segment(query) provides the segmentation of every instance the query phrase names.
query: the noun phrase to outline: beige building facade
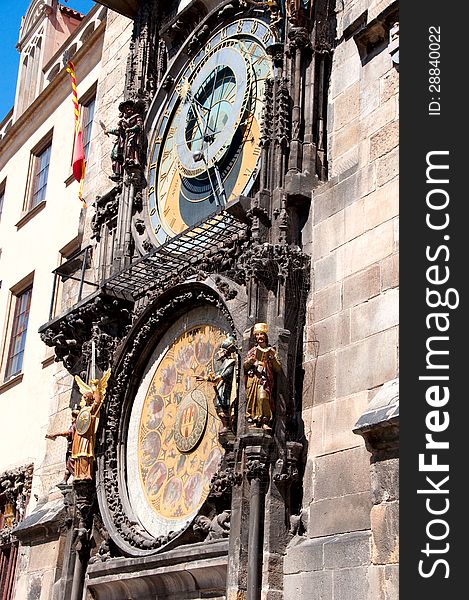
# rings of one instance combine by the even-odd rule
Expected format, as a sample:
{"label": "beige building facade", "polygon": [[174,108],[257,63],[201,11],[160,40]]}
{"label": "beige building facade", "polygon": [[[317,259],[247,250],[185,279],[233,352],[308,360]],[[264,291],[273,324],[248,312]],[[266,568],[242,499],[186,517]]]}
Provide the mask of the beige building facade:
{"label": "beige building facade", "polygon": [[[150,0],[98,3],[85,18],[51,0],[45,8],[33,1],[20,32],[21,63],[14,110],[3,120],[0,143],[1,241],[0,315],[3,320],[0,398],[10,427],[0,442],[0,476],[23,468],[25,510],[8,521],[8,544],[19,548],[9,598],[230,598],[302,598],[341,600],[397,600],[399,551],[398,232],[399,53],[398,4],[389,0],[304,3],[172,2],[166,7]],[[233,335],[238,351],[237,415],[227,432],[218,432],[221,456],[206,496],[186,526],[158,536],[158,522],[168,520],[147,484],[144,426],[148,379],[181,344],[182,321],[186,330],[202,326]],[[232,76],[243,90],[242,68],[263,92],[258,143],[255,128],[239,142],[228,137],[221,158],[210,163],[210,146],[219,135],[217,115],[212,138],[205,137],[209,193],[222,204],[216,218],[203,212],[161,243],[157,231],[168,227],[163,205],[152,208],[152,190],[166,177],[157,145],[172,137],[169,120],[182,113],[193,98],[211,114],[208,80],[216,88],[214,55],[225,66],[221,105]],[[66,440],[45,440],[45,434],[68,430],[80,393],[73,376],[90,381],[93,363],[100,375],[110,366],[111,377],[99,426],[92,484],[71,478],[65,486],[57,487],[64,474]],[[245,388],[242,373],[255,322],[266,322],[283,369],[275,382],[275,404],[271,432],[245,421]],[[69,78],[64,69],[63,55],[75,62],[79,99],[84,107],[94,104],[82,208],[70,169],[74,138]],[[142,135],[137,149],[146,156],[136,164],[131,161],[122,100],[130,102]],[[11,336],[20,305],[29,311],[23,352],[12,368]],[[45,197],[31,207],[35,162],[50,147]],[[230,176],[236,169],[236,144],[253,176],[235,197],[229,196]],[[121,127],[123,144],[120,180],[110,155],[117,138],[103,130]],[[206,463],[197,453],[206,441],[202,434],[191,455],[167,445],[165,452],[199,459],[202,480]],[[34,85],[25,85],[24,68],[41,52]],[[128,471],[139,471],[143,489],[128,491]],[[157,453],[155,435],[151,447],[167,472],[177,468]],[[260,55],[268,73],[263,80],[252,64]],[[180,481],[197,481],[195,466]],[[255,58],[239,60],[249,43]],[[178,366],[179,379],[190,390],[190,380]],[[62,23],[62,39],[50,23]],[[155,211],[162,215],[159,228],[152,219]],[[222,170],[229,155],[235,166]],[[168,439],[177,423],[166,425]],[[213,185],[218,170],[223,185]],[[235,126],[246,127],[247,115]],[[227,203],[217,193],[224,187]]]}

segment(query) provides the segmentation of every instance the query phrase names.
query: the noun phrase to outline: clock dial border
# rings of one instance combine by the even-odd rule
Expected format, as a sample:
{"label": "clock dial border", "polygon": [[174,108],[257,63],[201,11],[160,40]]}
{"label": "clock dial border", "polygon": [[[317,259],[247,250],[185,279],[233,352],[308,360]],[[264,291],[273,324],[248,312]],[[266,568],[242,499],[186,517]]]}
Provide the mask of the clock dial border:
{"label": "clock dial border", "polygon": [[[149,147],[148,187],[144,199],[144,211],[148,237],[154,246],[160,246],[195,223],[217,211],[218,207],[213,200],[213,186],[209,188],[208,178],[202,185],[201,197],[192,195],[188,200],[183,178],[179,175],[177,149],[167,141],[176,137],[175,123],[182,110],[182,99],[185,82],[191,82],[197,75],[199,69],[221,48],[234,42],[247,47],[243,59],[253,73],[251,107],[245,115],[242,128],[238,125],[236,131],[243,129],[241,140],[236,148],[229,144],[230,160],[223,175],[223,179],[228,188],[227,199],[248,193],[257,177],[260,165],[260,133],[263,102],[263,86],[265,79],[273,74],[272,62],[266,51],[267,47],[277,41],[275,34],[266,21],[259,18],[246,17],[232,22],[220,28],[196,54],[193,58],[182,67],[175,78],[178,83],[168,92],[165,101],[158,93],[157,98],[161,105],[159,111],[150,110],[150,115],[154,115]],[[163,165],[166,183],[161,187],[161,168],[165,158],[168,162]],[[204,185],[209,192],[203,192]],[[175,76],[169,70],[168,75]]]}
{"label": "clock dial border", "polygon": [[[209,483],[204,461],[215,461],[210,468],[217,466],[223,454],[221,447],[214,443],[214,426],[218,429],[221,425],[213,404],[214,395],[212,386],[206,382],[202,383],[208,404],[207,422],[195,443],[185,452],[178,449],[175,439],[165,444],[160,435],[161,448],[153,462],[144,466],[143,472],[147,474],[161,462],[163,466],[159,470],[161,484],[153,497],[148,496],[142,476],[141,453],[142,428],[141,423],[147,406],[145,399],[154,378],[174,344],[183,336],[203,327],[212,327],[219,331],[218,337],[220,341],[232,330],[227,320],[223,318],[218,310],[212,307],[195,308],[172,324],[154,349],[143,374],[132,405],[127,434],[126,455],[127,490],[135,518],[148,533],[155,537],[168,535],[170,531],[183,530],[198,513],[209,492]],[[199,467],[193,465],[192,471],[185,469],[186,480],[182,483],[181,494],[185,493],[186,488],[199,474],[203,488],[199,501],[179,517],[163,506],[161,499],[172,479],[177,480],[175,474],[178,458],[183,456],[200,459]],[[172,428],[176,423],[177,406],[165,405],[165,410],[170,407],[168,419]],[[167,435],[171,433],[168,428],[160,427],[144,434],[144,440],[155,431],[162,431]],[[176,508],[184,508],[182,495],[175,504]],[[162,460],[160,456],[171,451],[175,455]],[[160,510],[156,510],[152,502],[159,500]],[[209,448],[202,448],[206,440],[211,444]],[[200,375],[205,371],[199,367]],[[217,351],[214,346],[213,355]],[[172,474],[170,479],[168,473]]]}

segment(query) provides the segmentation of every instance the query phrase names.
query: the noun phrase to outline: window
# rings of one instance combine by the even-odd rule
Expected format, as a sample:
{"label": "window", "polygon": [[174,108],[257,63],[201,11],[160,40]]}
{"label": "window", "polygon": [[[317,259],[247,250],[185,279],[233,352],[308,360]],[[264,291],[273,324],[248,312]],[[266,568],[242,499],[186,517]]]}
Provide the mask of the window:
{"label": "window", "polygon": [[29,209],[32,209],[45,200],[51,151],[51,140],[41,151],[33,154],[33,165],[31,187],[31,197]]}
{"label": "window", "polygon": [[21,372],[22,368],[26,338],[28,323],[32,291],[32,285],[16,295],[15,300],[14,315],[11,330],[11,334],[5,372],[5,381]]}
{"label": "window", "polygon": [[92,128],[93,121],[95,109],[95,95],[84,104],[83,103],[82,112],[82,135],[85,159],[88,160],[89,149],[91,140]]}
{"label": "window", "polygon": [[5,189],[5,184],[2,184],[0,187],[0,222],[1,220],[2,214],[4,201]]}

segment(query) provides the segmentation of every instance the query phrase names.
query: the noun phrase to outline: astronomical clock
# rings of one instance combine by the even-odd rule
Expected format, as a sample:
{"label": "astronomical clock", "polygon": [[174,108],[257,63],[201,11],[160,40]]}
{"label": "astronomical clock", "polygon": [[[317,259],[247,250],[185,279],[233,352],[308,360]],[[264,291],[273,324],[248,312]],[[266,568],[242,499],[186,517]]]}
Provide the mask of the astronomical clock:
{"label": "astronomical clock", "polygon": [[150,239],[156,245],[160,245],[222,208],[239,195],[247,195],[255,186],[259,168],[260,142],[265,83],[272,75],[272,64],[266,50],[276,39],[266,22],[255,18],[237,19],[218,29],[176,74],[170,72],[167,77],[175,78],[175,84],[163,100],[160,94],[150,112],[151,119],[149,144],[145,217]]}
{"label": "astronomical clock", "polygon": [[202,378],[219,368],[216,354],[227,335],[220,322],[196,310],[174,324],[154,350],[142,375],[130,415],[127,444],[127,481],[130,500],[137,518],[148,532],[157,537],[182,529],[192,520],[208,496],[211,480],[219,465],[222,452],[218,439],[221,423],[216,412],[213,386]]}
{"label": "astronomical clock", "polygon": [[[245,323],[236,323],[219,294],[195,283],[168,290],[167,296],[147,308],[134,327],[113,370],[117,385],[124,393],[108,400],[109,413],[118,423],[118,440],[107,431],[108,446],[100,497],[105,524],[122,551],[131,555],[143,555],[167,548],[178,538],[194,541],[193,525],[198,516],[214,517],[210,496],[212,479],[220,468],[226,449],[221,442],[220,431],[224,428],[215,404],[216,386],[206,380],[223,367],[217,357],[224,341],[230,336],[238,340]],[[210,226],[210,218],[238,196],[253,194],[258,184],[261,152],[261,137],[266,81],[273,77],[273,65],[266,49],[276,42],[276,35],[267,22],[257,15],[218,24],[193,53],[183,47],[171,63],[147,112],[146,125],[148,142],[142,199],[145,234],[154,251],[165,252],[165,244],[199,225],[199,238]],[[237,364],[233,378],[234,396],[239,384],[239,368]],[[163,311],[165,318],[157,317]]]}

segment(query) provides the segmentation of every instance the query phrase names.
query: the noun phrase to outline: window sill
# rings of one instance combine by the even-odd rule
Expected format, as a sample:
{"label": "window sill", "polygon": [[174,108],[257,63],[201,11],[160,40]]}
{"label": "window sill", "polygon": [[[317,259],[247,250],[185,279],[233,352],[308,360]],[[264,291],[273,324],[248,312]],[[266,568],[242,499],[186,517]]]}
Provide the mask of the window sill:
{"label": "window sill", "polygon": [[41,365],[43,369],[46,368],[55,362],[55,355],[53,352],[53,354],[45,358],[41,363]]}
{"label": "window sill", "polygon": [[72,172],[65,180],[64,183],[67,188],[71,183],[75,181],[75,178]]}
{"label": "window sill", "polygon": [[23,379],[23,373],[19,373],[11,378],[0,386],[0,394],[1,394],[20,383]]}
{"label": "window sill", "polygon": [[43,210],[46,205],[46,201],[44,200],[41,202],[23,216],[16,224],[17,231],[21,228],[27,223],[37,214]]}

